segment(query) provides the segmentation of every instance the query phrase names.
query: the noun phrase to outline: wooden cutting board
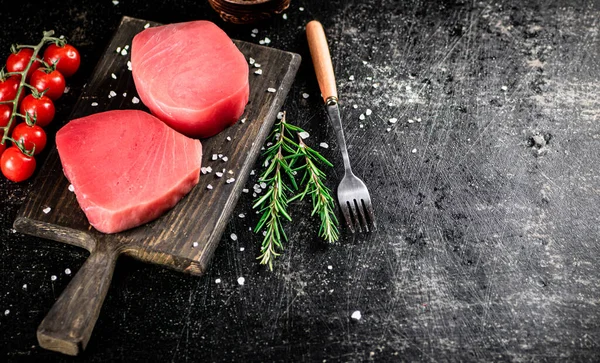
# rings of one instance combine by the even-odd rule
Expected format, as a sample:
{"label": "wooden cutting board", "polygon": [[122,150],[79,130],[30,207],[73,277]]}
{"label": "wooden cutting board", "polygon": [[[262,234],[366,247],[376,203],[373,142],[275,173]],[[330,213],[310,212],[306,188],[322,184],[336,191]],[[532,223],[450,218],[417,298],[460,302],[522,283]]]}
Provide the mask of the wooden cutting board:
{"label": "wooden cutting board", "polygon": [[[108,235],[99,232],[90,226],[64,176],[56,148],[52,150],[34,182],[32,191],[23,205],[14,223],[15,229],[20,232],[82,247],[90,251],[90,256],[56,302],[38,328],[37,335],[41,347],[75,356],[85,349],[105,298],[118,256],[125,254],[146,262],[158,264],[193,275],[200,275],[206,270],[250,172],[282,106],[300,64],[301,57],[297,54],[239,41],[234,42],[247,59],[252,58],[261,65],[262,75],[255,75],[252,68],[250,74],[250,100],[240,121],[212,138],[203,140],[203,166],[212,168],[212,173],[201,175],[199,184],[170,211],[155,221],[124,232]],[[155,26],[159,24],[125,16],[74,108],[70,119],[112,109],[138,109],[147,110],[143,104],[133,101],[137,94],[128,64],[131,41],[148,24]],[[227,156],[226,162],[222,157],[212,161],[213,154]],[[214,172],[224,170],[225,174],[220,179]],[[225,181],[235,177],[231,184]],[[272,87],[276,92],[267,92]]]}

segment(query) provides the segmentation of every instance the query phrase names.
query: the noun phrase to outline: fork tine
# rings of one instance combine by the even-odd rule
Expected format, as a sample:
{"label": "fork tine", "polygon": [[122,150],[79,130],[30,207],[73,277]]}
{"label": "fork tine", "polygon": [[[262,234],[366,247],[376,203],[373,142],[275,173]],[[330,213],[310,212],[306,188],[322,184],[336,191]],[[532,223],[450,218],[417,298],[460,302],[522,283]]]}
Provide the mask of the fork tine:
{"label": "fork tine", "polygon": [[377,230],[377,226],[373,208],[370,197],[367,197],[367,199],[363,199],[362,201],[372,223],[372,231],[373,231]]}
{"label": "fork tine", "polygon": [[356,205],[357,203],[357,208],[359,212],[360,216],[360,220],[362,221],[362,228],[367,232],[369,232],[369,227],[366,218],[364,208],[364,202],[361,198],[361,200],[355,200]]}
{"label": "fork tine", "polygon": [[362,232],[361,224],[359,220],[359,216],[357,210],[356,200],[353,199],[348,202],[349,206],[350,205],[352,212],[353,221],[359,232]]}
{"label": "fork tine", "polygon": [[349,207],[347,203],[345,204],[339,203],[341,209],[347,224],[352,233],[356,233],[355,232],[350,214],[350,212]]}

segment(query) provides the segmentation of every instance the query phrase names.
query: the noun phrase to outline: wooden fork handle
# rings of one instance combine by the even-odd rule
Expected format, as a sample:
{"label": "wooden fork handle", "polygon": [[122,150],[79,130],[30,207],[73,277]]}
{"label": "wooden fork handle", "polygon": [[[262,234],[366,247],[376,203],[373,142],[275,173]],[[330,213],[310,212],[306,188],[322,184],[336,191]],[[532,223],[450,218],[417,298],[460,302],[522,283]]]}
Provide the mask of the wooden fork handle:
{"label": "wooden fork handle", "polygon": [[333,100],[337,101],[337,92],[335,78],[330,53],[325,34],[322,24],[314,19],[306,25],[306,30],[309,48],[316,75],[323,99],[327,103]]}

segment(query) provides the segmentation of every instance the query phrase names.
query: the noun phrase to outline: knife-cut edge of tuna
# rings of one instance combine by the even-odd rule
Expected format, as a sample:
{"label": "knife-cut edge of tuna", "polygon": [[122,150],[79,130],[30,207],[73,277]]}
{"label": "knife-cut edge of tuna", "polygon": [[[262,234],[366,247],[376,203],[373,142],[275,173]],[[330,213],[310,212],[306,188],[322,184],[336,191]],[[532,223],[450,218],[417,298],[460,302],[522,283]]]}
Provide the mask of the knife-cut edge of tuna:
{"label": "knife-cut edge of tuna", "polygon": [[176,205],[199,182],[202,152],[201,141],[189,138],[172,129],[147,112],[136,110],[117,110],[98,113],[70,121],[56,133],[56,143],[65,176],[73,186],[77,200],[91,225],[102,233],[114,233],[126,230],[154,220]]}
{"label": "knife-cut edge of tuna", "polygon": [[176,130],[189,136],[203,138],[213,136],[237,121],[243,113],[249,97],[249,68],[246,59],[225,32],[212,22],[206,21],[191,21],[148,28],[140,32],[133,38],[131,50],[132,73],[137,92],[143,102],[153,114]]}

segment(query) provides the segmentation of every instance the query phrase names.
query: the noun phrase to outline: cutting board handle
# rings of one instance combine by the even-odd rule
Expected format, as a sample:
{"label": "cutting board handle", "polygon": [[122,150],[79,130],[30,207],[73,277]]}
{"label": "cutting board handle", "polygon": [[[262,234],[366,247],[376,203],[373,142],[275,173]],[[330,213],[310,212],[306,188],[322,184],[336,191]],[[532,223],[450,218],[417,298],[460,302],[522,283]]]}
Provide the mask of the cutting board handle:
{"label": "cutting board handle", "polygon": [[84,350],[89,340],[108,290],[112,277],[117,259],[120,252],[112,245],[100,240],[86,261],[63,292],[39,326],[37,332],[37,338],[41,347],[69,355],[76,356]]}
{"label": "cutting board handle", "polygon": [[323,99],[327,103],[333,100],[337,102],[337,91],[335,78],[330,53],[325,34],[322,24],[314,19],[306,25],[306,31],[309,48],[316,75]]}

